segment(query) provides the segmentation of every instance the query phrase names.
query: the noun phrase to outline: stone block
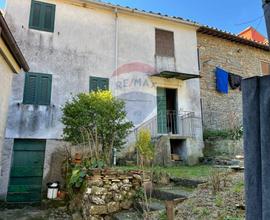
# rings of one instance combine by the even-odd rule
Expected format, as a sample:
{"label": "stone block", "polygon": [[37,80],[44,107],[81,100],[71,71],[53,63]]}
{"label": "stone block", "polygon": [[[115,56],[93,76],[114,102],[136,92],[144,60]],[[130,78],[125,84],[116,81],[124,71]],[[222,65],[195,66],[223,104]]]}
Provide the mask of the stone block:
{"label": "stone block", "polygon": [[120,210],[120,206],[119,202],[109,202],[107,205],[107,207],[108,213],[112,213],[117,212]]}
{"label": "stone block", "polygon": [[90,215],[103,215],[108,213],[107,206],[108,205],[92,205],[90,208]]}
{"label": "stone block", "polygon": [[92,189],[92,194],[95,195],[101,195],[107,192],[107,190],[105,188],[101,187],[93,186]]}
{"label": "stone block", "polygon": [[121,202],[120,205],[121,208],[127,210],[131,208],[133,203],[131,200],[125,200]]}

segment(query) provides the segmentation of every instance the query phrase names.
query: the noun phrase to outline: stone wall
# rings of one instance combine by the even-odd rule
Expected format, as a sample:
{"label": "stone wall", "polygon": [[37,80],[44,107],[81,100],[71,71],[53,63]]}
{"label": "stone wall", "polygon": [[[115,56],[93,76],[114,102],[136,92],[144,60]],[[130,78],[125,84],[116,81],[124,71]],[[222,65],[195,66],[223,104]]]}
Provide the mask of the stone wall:
{"label": "stone wall", "polygon": [[83,219],[102,219],[107,216],[108,217],[114,213],[129,209],[133,206],[133,203],[136,192],[142,185],[142,180],[141,173],[135,171],[125,172],[110,170],[109,171],[103,170],[96,170],[93,175],[87,180],[85,192],[83,193],[82,197],[78,202],[78,198],[71,201],[70,209],[73,211],[78,211],[79,208],[82,213]]}
{"label": "stone wall", "polygon": [[236,155],[243,155],[243,139],[238,140],[222,139],[207,140],[209,139],[205,140],[204,156],[207,157],[216,157],[223,156],[229,158],[235,158]]}
{"label": "stone wall", "polygon": [[270,62],[269,52],[249,46],[233,42],[204,34],[198,33],[198,45],[200,53],[201,94],[203,118],[203,125],[204,129],[229,129],[242,124],[242,96],[241,91],[229,89],[229,94],[221,94],[216,92],[215,73],[215,68],[220,67],[228,71],[243,76],[244,78],[257,75],[261,75],[261,66],[260,61]]}

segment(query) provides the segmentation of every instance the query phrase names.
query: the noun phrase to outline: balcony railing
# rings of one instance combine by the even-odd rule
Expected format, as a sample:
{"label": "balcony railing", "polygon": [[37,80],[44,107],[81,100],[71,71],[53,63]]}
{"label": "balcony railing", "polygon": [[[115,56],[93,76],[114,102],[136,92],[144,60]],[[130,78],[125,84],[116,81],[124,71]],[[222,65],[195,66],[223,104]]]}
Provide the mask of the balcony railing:
{"label": "balcony railing", "polygon": [[195,117],[195,113],[193,112],[182,112],[172,111],[168,111],[164,113],[160,113],[159,115],[152,118],[138,126],[135,130],[135,133],[142,129],[146,129],[150,131],[153,138],[159,135],[166,134],[175,135],[185,137],[194,137],[195,135],[195,123],[198,118]]}

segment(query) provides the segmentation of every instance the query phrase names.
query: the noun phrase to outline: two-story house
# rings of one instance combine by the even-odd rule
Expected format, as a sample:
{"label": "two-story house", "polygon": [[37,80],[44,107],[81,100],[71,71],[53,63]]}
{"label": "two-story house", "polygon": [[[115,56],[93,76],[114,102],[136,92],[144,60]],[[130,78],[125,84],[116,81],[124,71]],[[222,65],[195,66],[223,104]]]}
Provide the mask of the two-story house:
{"label": "two-story house", "polygon": [[170,160],[172,154],[177,154],[183,160],[190,164],[196,163],[201,155],[203,146],[201,116],[199,74],[198,65],[196,32],[198,28],[197,24],[183,19],[89,0],[8,0],[6,12],[6,19],[29,63],[30,71],[14,77],[9,115],[7,124],[2,163],[4,168],[1,179],[0,192],[3,199],[12,202],[35,202],[41,199],[41,188],[49,181],[59,180],[62,160],[60,153],[64,146],[62,139],[61,108],[72,96],[81,92],[90,92],[99,89],[110,89],[115,96],[125,100],[128,119],[134,123],[135,129],[128,139],[127,148],[134,146],[134,135],[140,128],[150,128],[153,138],[165,138],[159,148],[163,146],[165,154],[161,152],[160,157]]}

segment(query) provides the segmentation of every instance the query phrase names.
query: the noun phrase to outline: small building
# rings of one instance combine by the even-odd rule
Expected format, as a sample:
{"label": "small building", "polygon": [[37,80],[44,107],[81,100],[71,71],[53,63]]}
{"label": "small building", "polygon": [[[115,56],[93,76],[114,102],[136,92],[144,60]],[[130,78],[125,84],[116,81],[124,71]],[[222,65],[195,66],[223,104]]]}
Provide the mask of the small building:
{"label": "small building", "polygon": [[263,44],[268,44],[268,39],[260,33],[253,27],[252,28],[251,26],[247,28],[238,34],[238,36],[243,38],[257,42]]}
{"label": "small building", "polygon": [[[134,147],[136,131],[147,127],[151,132],[153,138],[161,149],[157,162],[171,162],[171,155],[175,154],[186,163],[195,164],[202,155],[203,142],[201,117],[199,76],[196,32],[199,27],[196,23],[179,18],[114,5],[90,0],[70,0],[62,1],[44,0],[40,1],[32,0],[9,0],[6,11],[6,18],[20,46],[23,50],[31,68],[31,72],[19,75],[14,78],[11,100],[9,104],[9,111],[4,148],[3,173],[0,189],[1,198],[12,202],[35,202],[41,199],[41,187],[45,188],[47,182],[59,180],[63,158],[62,154],[65,144],[62,139],[61,108],[72,96],[82,92],[90,92],[99,89],[110,89],[114,95],[125,101],[128,119],[134,123],[135,128],[133,132],[128,138],[126,149]],[[27,149],[25,155],[28,159],[23,167],[17,167],[15,163],[20,163],[25,158],[19,157],[21,149]],[[17,187],[27,183],[27,187]],[[16,182],[19,177],[21,182]]]}
{"label": "small building", "polygon": [[213,28],[205,26],[198,28],[198,34],[197,34],[200,65],[200,80],[203,126],[204,130],[227,130],[242,126],[242,95],[240,87],[233,89],[229,87],[228,95],[217,92],[216,87],[216,79],[215,75],[216,67],[221,68],[227,72],[245,78],[255,76],[270,75],[270,54],[268,44],[256,41],[252,39],[247,39],[237,35]]}
{"label": "small building", "polygon": [[[0,78],[1,83],[0,102],[0,161],[2,161],[2,156],[3,144],[5,136],[5,132],[6,122],[8,114],[9,99],[11,95],[12,80],[14,73],[19,74],[23,71],[29,71],[29,67],[16,42],[1,12],[0,13]],[[0,172],[2,172],[2,168],[0,164]],[[1,175],[0,181],[3,179]]]}

